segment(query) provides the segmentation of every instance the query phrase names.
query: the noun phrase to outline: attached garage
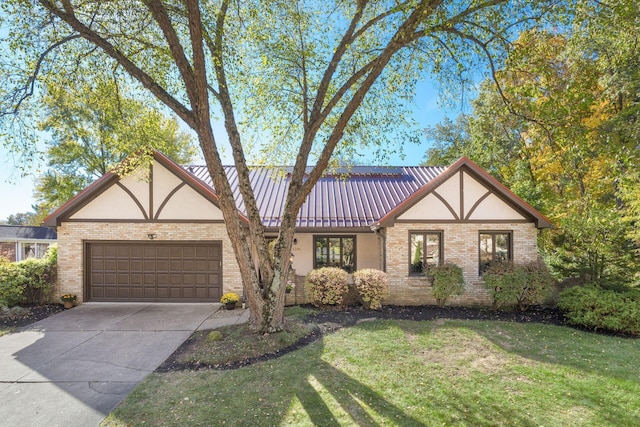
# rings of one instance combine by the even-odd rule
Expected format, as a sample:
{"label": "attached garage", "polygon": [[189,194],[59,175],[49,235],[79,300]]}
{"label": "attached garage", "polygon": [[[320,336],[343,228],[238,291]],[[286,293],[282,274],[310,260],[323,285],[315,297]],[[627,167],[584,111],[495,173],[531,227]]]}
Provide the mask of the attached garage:
{"label": "attached garage", "polygon": [[126,301],[163,302],[218,302],[222,292],[222,242],[167,242],[145,241],[91,241],[85,243],[86,265],[86,301],[122,302]]}

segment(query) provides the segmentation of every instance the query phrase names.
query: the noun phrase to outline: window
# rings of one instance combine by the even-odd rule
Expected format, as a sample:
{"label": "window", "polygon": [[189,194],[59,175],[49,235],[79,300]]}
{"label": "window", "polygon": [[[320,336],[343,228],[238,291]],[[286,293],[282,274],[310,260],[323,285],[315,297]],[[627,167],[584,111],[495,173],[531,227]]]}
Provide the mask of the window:
{"label": "window", "polygon": [[18,261],[30,258],[42,258],[46,253],[49,247],[49,243],[37,243],[21,243],[22,252],[21,256]]}
{"label": "window", "polygon": [[409,273],[415,275],[419,275],[423,273],[424,269],[430,266],[436,266],[442,264],[442,232],[430,232],[410,232],[409,237],[410,244],[409,247]]}
{"label": "window", "polygon": [[349,273],[355,272],[355,236],[314,236],[314,245],[315,251],[314,268],[331,267],[338,267],[343,269]]}
{"label": "window", "polygon": [[479,271],[481,275],[492,262],[505,262],[512,259],[512,255],[511,232],[480,232],[479,239]]}

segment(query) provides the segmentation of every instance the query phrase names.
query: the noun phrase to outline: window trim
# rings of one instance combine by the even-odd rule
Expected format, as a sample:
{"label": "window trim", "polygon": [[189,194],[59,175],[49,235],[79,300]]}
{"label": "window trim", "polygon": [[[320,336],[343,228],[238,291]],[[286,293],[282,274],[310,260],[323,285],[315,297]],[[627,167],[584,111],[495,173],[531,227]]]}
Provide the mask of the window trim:
{"label": "window trim", "polygon": [[508,244],[507,261],[509,262],[513,261],[513,254],[514,250],[513,245],[513,230],[478,230],[478,274],[481,278],[484,272],[482,268],[481,247],[481,235],[492,235],[492,250],[493,258],[492,262],[495,261],[495,235],[508,235]]}
{"label": "window trim", "polygon": [[[415,277],[423,276],[425,274],[422,272],[412,272],[411,261],[413,256],[412,252],[411,239],[412,235],[420,234],[424,236],[430,234],[439,235],[439,265],[443,265],[445,260],[444,253],[444,230],[409,230],[408,235],[407,245],[408,249],[408,256],[407,261],[408,275]],[[424,258],[424,251],[423,256]]]}
{"label": "window trim", "polygon": [[357,270],[357,237],[355,234],[351,235],[325,235],[321,234],[315,235],[314,233],[312,241],[313,267],[315,269],[319,268],[317,265],[317,254],[316,256],[317,241],[320,239],[334,239],[339,238],[340,240],[341,254],[340,252],[341,260],[341,264],[343,264],[343,246],[342,239],[347,238],[353,239],[353,267],[352,271],[345,270],[344,266],[337,267],[344,270],[348,273],[351,274]]}

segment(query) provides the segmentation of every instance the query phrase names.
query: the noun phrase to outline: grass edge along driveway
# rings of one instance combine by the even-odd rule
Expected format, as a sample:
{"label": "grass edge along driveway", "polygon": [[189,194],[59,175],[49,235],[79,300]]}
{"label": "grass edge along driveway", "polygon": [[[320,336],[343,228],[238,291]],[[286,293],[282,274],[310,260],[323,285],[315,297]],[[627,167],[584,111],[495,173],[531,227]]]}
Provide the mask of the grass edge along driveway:
{"label": "grass edge along driveway", "polygon": [[382,425],[415,426],[447,425],[594,426],[640,425],[640,369],[637,364],[640,340],[605,336],[552,325],[510,323],[495,321],[425,321],[375,320],[339,330],[303,348],[276,359],[233,370],[181,371],[150,375],[104,422],[106,426],[137,425],[229,425],[237,426],[312,425]]}

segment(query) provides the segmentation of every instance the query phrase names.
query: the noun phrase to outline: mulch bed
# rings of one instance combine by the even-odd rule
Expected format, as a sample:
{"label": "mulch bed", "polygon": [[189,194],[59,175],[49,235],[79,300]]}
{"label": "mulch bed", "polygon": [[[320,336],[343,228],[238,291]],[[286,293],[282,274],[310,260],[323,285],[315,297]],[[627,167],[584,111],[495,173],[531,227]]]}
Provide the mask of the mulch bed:
{"label": "mulch bed", "polygon": [[242,360],[214,366],[200,363],[186,363],[179,361],[179,357],[190,350],[192,346],[197,344],[192,337],[186,341],[162,364],[154,371],[160,373],[175,371],[213,369],[224,370],[231,370],[250,365],[255,363],[274,359],[301,348],[321,338],[326,334],[344,327],[352,326],[364,320],[383,319],[398,319],[419,321],[440,319],[477,320],[494,320],[524,323],[537,323],[559,325],[565,325],[564,315],[557,309],[532,307],[528,312],[515,312],[499,311],[480,308],[423,306],[388,306],[378,311],[374,311],[357,308],[326,310],[306,316],[304,320],[319,325],[310,334],[302,338],[295,343],[276,352]]}
{"label": "mulch bed", "polygon": [[28,313],[23,316],[14,317],[0,316],[0,327],[5,328],[14,328],[26,326],[55,314],[64,310],[63,304],[45,304],[43,305],[25,305],[24,308],[28,309]]}

